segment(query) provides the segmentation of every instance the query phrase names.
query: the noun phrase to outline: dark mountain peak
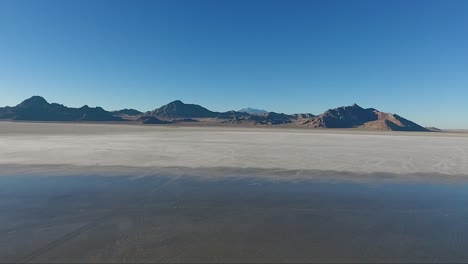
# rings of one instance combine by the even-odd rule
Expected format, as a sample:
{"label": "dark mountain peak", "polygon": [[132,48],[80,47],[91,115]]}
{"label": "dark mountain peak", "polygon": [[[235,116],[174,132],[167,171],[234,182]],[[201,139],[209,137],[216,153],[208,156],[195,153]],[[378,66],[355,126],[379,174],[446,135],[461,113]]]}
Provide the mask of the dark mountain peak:
{"label": "dark mountain peak", "polygon": [[372,121],[377,119],[376,114],[372,111],[363,108],[356,104],[349,106],[343,106],[333,109],[328,110],[322,114],[317,116],[306,122],[308,126],[316,127],[335,128],[342,128],[357,127],[367,122]]}
{"label": "dark mountain peak", "polygon": [[175,105],[184,105],[184,103],[180,100],[175,100],[171,102],[167,105],[172,105],[170,104]]}
{"label": "dark mountain peak", "polygon": [[33,96],[30,98],[25,100],[17,106],[20,107],[40,107],[49,105],[49,104],[43,97],[39,96]]}
{"label": "dark mountain peak", "polygon": [[186,104],[184,103],[180,100],[175,100],[167,104],[160,107],[160,109],[164,108],[165,109],[170,109],[174,110],[183,108],[189,106],[191,106],[191,104]]}
{"label": "dark mountain peak", "polygon": [[322,115],[328,116],[332,116],[339,119],[345,119],[350,116],[366,114],[367,111],[359,106],[355,105],[357,106],[351,105],[353,106],[343,106],[332,109],[325,111]]}
{"label": "dark mountain peak", "polygon": [[164,107],[166,108],[170,108],[174,109],[179,107],[183,107],[187,105],[189,105],[184,103],[180,100],[175,100],[167,104],[162,106],[161,108]]}
{"label": "dark mountain peak", "polygon": [[80,108],[79,109],[87,111],[101,111],[99,112],[106,111],[101,107],[97,106],[95,107],[91,107],[87,105],[85,105]]}
{"label": "dark mountain peak", "polygon": [[179,100],[176,100],[170,103],[152,111],[146,113],[146,115],[159,117],[166,118],[189,118],[196,117],[194,118],[215,117],[219,114],[211,111],[199,105],[193,104],[186,104]]}
{"label": "dark mountain peak", "polygon": [[363,108],[355,103],[349,106],[342,106],[337,108],[331,109],[328,110],[330,111],[336,110],[341,111],[348,111],[363,110]]}

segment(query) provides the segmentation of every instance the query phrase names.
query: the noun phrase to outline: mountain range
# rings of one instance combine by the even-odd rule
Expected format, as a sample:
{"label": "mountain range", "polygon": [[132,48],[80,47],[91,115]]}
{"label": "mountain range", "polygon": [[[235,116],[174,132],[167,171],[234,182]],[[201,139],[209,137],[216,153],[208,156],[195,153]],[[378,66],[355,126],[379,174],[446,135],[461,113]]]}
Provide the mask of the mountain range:
{"label": "mountain range", "polygon": [[133,122],[145,124],[199,123],[207,124],[234,125],[289,126],[319,128],[354,128],[395,131],[430,131],[417,124],[398,115],[379,111],[373,108],[362,108],[356,104],[330,109],[319,115],[315,115],[308,113],[302,113],[290,115],[282,113],[269,112],[251,108],[246,108],[239,111],[216,112],[195,104],[186,104],[179,100],[174,101],[151,111],[143,112],[133,109],[125,109],[109,112],[100,107],[91,107],[85,106],[78,108],[73,108],[55,103],[50,103],[40,96],[34,96],[13,107],[0,107],[0,119],[32,121],[100,121]]}
{"label": "mountain range", "polygon": [[247,107],[249,108],[244,108],[237,111],[239,112],[243,112],[254,115],[261,115],[266,114],[269,112],[267,111],[262,109],[258,109]]}
{"label": "mountain range", "polygon": [[99,107],[89,107],[86,105],[79,108],[70,108],[60,104],[54,103],[49,103],[43,98],[39,96],[34,96],[13,107],[6,107],[0,108],[0,119],[4,119],[36,121],[120,121],[124,120],[120,117]]}

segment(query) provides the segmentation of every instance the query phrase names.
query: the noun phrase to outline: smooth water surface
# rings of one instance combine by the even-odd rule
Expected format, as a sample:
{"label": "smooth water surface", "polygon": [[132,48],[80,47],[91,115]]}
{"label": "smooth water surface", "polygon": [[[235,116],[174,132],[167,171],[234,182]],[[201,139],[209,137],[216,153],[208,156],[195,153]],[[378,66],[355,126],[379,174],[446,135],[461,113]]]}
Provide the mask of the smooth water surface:
{"label": "smooth water surface", "polygon": [[2,176],[0,182],[0,261],[5,262],[364,262],[468,262],[468,184],[380,183],[367,183],[314,180],[293,181],[244,178],[203,179],[192,177],[119,177],[69,176],[65,177],[25,176]]}

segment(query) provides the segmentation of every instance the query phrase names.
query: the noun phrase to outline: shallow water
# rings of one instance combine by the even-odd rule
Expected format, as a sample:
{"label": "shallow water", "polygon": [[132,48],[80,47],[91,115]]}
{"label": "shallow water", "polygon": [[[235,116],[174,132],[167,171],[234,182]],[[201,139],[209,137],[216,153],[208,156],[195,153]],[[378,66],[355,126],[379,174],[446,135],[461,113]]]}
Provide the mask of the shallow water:
{"label": "shallow water", "polygon": [[248,178],[203,179],[192,177],[146,177],[142,178],[82,176],[53,177],[35,176],[2,176],[0,180],[0,260],[6,262],[275,262],[468,262],[468,187],[466,183],[456,184],[393,183],[310,180],[294,181]]}

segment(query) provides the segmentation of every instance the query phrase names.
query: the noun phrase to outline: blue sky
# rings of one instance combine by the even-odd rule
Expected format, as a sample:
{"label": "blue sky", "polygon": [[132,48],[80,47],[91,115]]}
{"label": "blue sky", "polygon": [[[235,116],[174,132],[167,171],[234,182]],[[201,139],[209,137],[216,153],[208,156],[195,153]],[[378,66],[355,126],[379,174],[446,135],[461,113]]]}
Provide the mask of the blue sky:
{"label": "blue sky", "polygon": [[447,128],[468,128],[468,5],[468,1],[347,1],[221,1],[174,1],[102,1],[69,0],[47,1],[0,0],[0,105],[15,105],[31,95],[43,95],[48,101],[62,103],[69,106],[98,105],[110,110],[129,107],[141,110],[150,110],[176,99],[191,103],[198,103],[212,110],[220,111],[252,107],[287,113],[303,112],[320,113],[329,108],[356,103],[401,115],[423,125]]}

